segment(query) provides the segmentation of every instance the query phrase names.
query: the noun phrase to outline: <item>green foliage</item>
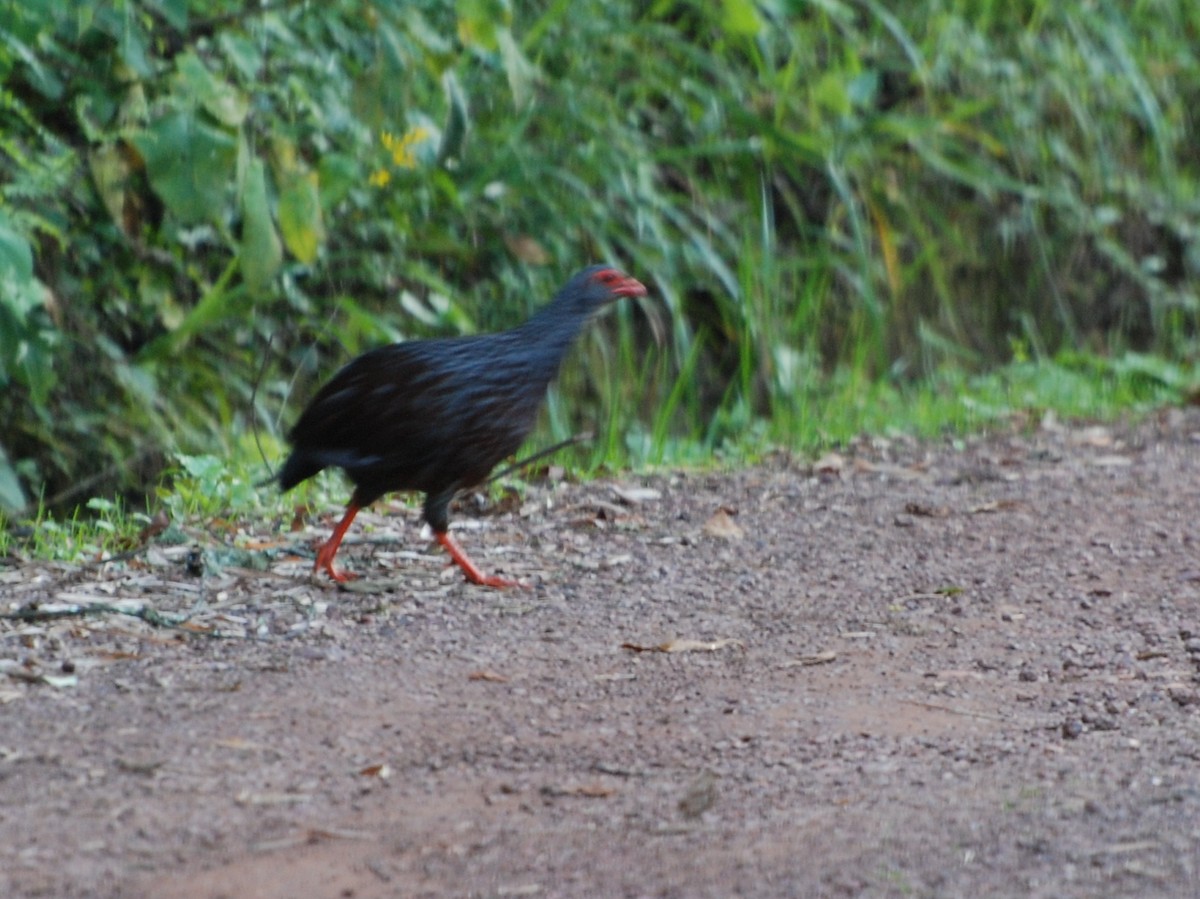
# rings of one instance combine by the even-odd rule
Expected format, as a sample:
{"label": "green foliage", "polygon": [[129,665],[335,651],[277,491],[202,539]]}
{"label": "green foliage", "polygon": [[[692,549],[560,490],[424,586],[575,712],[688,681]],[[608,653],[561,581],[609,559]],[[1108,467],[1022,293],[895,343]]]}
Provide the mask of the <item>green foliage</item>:
{"label": "green foliage", "polygon": [[70,516],[56,516],[44,504],[38,503],[31,517],[22,523],[25,535],[22,540],[14,536],[14,528],[4,512],[0,510],[0,559],[20,553],[30,557],[72,562],[86,562],[114,555],[136,543],[136,536],[150,521],[144,512],[131,511],[123,502],[93,496],[86,504],[76,507]]}
{"label": "green foliage", "polygon": [[17,507],[29,492],[52,496],[93,475],[96,489],[143,494],[169,460],[225,456],[251,421],[269,436],[346,354],[398,337],[500,328],[521,320],[575,269],[602,258],[624,265],[652,287],[652,302],[626,305],[587,335],[552,399],[541,441],[602,424],[590,462],[657,461],[766,440],[805,442],[838,415],[866,424],[865,403],[959,383],[1017,355],[1033,369],[1086,349],[1110,378],[1139,351],[1183,372],[1196,335],[1199,201],[1191,118],[1200,101],[1194,4],[962,0],[899,4],[767,0],[513,3],[506,0],[245,4],[222,0],[134,0],[53,4],[0,1],[0,419],[0,506]]}
{"label": "green foliage", "polygon": [[210,519],[227,514],[233,509],[244,510],[254,505],[257,495],[255,485],[246,472],[238,471],[223,458],[212,455],[192,455],[178,454],[175,461],[179,467],[170,477],[170,487],[161,491],[159,498],[171,514],[172,520],[181,521],[196,518]]}

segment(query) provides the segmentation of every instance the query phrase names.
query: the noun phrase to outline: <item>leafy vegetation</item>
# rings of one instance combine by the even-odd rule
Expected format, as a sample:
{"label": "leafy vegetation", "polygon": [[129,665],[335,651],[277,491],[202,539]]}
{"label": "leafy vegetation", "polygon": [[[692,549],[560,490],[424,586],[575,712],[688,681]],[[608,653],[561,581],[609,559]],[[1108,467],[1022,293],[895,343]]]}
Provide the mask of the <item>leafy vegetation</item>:
{"label": "leafy vegetation", "polygon": [[1200,109],[1200,6],[1170,2],[930,0],[926,3],[633,0],[533,3],[486,0],[243,4],[220,0],[118,0],[58,4],[0,1],[0,421],[0,507],[75,505],[93,495],[146,495],[168,466],[193,479],[195,459],[245,453],[251,423],[278,454],[278,435],[320,379],[364,346],[401,337],[494,329],[520,321],[574,270],[599,258],[621,263],[652,287],[653,302],[626,306],[590,332],[552,397],[539,444],[595,427],[588,465],[691,459],[780,443],[807,447],[894,425],[929,434],[1033,406],[1097,415],[1119,404],[1175,401],[1192,393],[1200,257],[1195,110]]}

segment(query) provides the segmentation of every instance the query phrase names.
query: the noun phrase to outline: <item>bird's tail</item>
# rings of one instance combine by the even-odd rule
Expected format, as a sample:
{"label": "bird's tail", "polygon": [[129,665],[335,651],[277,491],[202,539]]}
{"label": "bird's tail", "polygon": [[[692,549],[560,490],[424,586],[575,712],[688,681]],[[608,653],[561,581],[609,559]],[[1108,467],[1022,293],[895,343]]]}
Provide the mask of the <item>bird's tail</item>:
{"label": "bird's tail", "polygon": [[282,492],[286,492],[305,480],[313,476],[327,466],[323,463],[315,460],[306,454],[298,450],[294,450],[276,475],[262,482],[264,485],[277,481]]}

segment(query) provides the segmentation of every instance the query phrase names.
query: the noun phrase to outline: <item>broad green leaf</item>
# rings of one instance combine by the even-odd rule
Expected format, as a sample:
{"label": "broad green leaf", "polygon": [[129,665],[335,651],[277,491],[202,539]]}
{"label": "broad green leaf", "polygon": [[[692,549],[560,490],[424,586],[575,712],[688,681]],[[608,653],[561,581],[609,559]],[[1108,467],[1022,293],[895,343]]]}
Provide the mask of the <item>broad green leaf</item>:
{"label": "broad green leaf", "polygon": [[329,209],[342,201],[350,192],[362,182],[362,165],[355,157],[344,153],[327,153],[322,156],[318,163],[319,180],[322,204],[325,209]]}
{"label": "broad green leaf", "polygon": [[262,48],[252,40],[240,33],[223,32],[218,38],[218,42],[225,56],[236,68],[239,74],[248,82],[252,82],[259,77],[263,61]]}
{"label": "broad green leaf", "polygon": [[179,80],[191,96],[201,104],[206,111],[222,124],[233,128],[239,126],[245,119],[248,109],[247,99],[237,89],[213,75],[195,53],[187,52],[177,57],[176,63]]}
{"label": "broad green leaf", "polygon": [[189,17],[188,10],[188,0],[158,0],[156,5],[162,13],[164,18],[172,27],[180,31],[187,31]]}
{"label": "broad green leaf", "polygon": [[231,260],[215,283],[209,288],[196,306],[192,308],[175,330],[156,339],[142,349],[137,358],[141,360],[161,360],[177,352],[193,334],[198,333],[229,316],[234,302],[245,294],[240,288],[229,289],[229,285],[238,267],[237,257]]}
{"label": "broad green leaf", "polygon": [[7,219],[0,212],[0,278],[12,278],[19,282],[26,282],[33,278],[33,259],[32,250],[27,240],[9,226]]}
{"label": "broad green leaf", "polygon": [[285,183],[279,196],[279,221],[285,244],[295,258],[306,265],[314,262],[325,234],[319,195],[319,184],[317,172],[301,172],[285,175]]}
{"label": "broad green leaf", "polygon": [[752,37],[758,34],[763,26],[757,9],[753,0],[723,0],[724,15],[722,24],[724,29],[727,33],[743,36]]}
{"label": "broad green leaf", "polygon": [[498,28],[508,28],[512,23],[512,9],[508,0],[458,0],[457,5],[459,38],[465,46],[494,52],[498,47],[497,32]]}
{"label": "broad green leaf", "polygon": [[251,296],[257,296],[266,292],[279,268],[282,261],[282,247],[271,218],[268,201],[265,178],[265,168],[261,159],[253,159],[248,167],[242,201],[243,226],[240,253],[240,263],[243,277]]}
{"label": "broad green leaf", "polygon": [[443,73],[442,82],[448,108],[445,125],[442,131],[442,138],[437,155],[437,161],[440,165],[448,160],[461,158],[470,122],[466,97],[453,71],[449,70]]}
{"label": "broad green leaf", "polygon": [[88,155],[88,162],[94,186],[109,214],[119,227],[123,227],[123,219],[125,204],[125,192],[128,169],[120,149],[115,142],[106,142],[96,147]]}
{"label": "broad green leaf", "polygon": [[507,77],[515,106],[519,109],[525,107],[532,97],[532,83],[537,72],[523,54],[519,45],[508,28],[499,28],[497,32],[497,38]]}
{"label": "broad green leaf", "polygon": [[216,221],[219,217],[235,174],[237,140],[233,134],[206,123],[195,110],[188,109],[168,113],[131,139],[144,159],[152,187],[168,208],[185,224]]}
{"label": "broad green leaf", "polygon": [[119,44],[121,61],[140,78],[147,78],[152,76],[154,72],[153,67],[148,59],[147,36],[143,30],[137,17],[131,16],[124,20],[119,32]]}
{"label": "broad green leaf", "polygon": [[0,509],[12,512],[22,509],[26,504],[26,498],[18,477],[3,446],[0,446]]}

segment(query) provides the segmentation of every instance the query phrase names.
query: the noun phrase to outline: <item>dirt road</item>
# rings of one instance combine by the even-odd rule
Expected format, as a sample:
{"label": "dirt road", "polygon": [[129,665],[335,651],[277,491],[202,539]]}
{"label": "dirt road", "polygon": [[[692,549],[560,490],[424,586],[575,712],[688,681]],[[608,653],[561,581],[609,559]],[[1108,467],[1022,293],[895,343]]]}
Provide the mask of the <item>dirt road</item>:
{"label": "dirt road", "polygon": [[[134,564],[79,571],[34,564],[0,570],[0,611],[96,602],[190,618],[183,632],[122,614],[1,623],[0,732],[0,895],[18,897],[675,897],[792,896],[1067,897],[1200,895],[1200,414],[1170,411],[1134,428],[1039,428],[940,446],[867,440],[815,465],[778,458],[752,470],[534,486],[498,516],[457,515],[463,541],[485,566],[532,581],[533,589],[493,592],[461,583],[400,503],[375,507],[340,561],[366,576],[347,591],[308,578],[309,561],[283,551],[253,553],[264,569],[210,566],[203,578],[186,574],[186,546],[154,546]],[[327,525],[317,520],[286,542],[306,547]]]}

